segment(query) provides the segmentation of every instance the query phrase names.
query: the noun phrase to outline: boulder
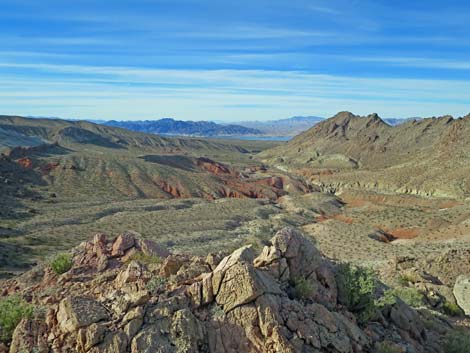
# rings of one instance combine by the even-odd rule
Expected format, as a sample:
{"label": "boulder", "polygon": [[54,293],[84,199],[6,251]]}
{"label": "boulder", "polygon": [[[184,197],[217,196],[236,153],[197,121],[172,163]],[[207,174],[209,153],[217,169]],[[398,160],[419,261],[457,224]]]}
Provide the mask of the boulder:
{"label": "boulder", "polygon": [[168,332],[169,328],[166,321],[162,320],[157,323],[144,327],[133,339],[131,343],[131,353],[174,353],[175,349],[170,340],[168,336],[164,335],[162,332]]}
{"label": "boulder", "polygon": [[121,271],[116,278],[115,281],[118,287],[119,288],[123,286],[127,283],[135,282],[142,278],[146,275],[146,271],[144,267],[139,262],[134,260],[129,263],[124,271]]}
{"label": "boulder", "polygon": [[9,352],[11,353],[34,352],[41,353],[45,353],[49,352],[47,342],[45,338],[45,334],[47,331],[47,326],[43,322],[31,319],[22,319],[16,328],[13,334],[12,340]]}
{"label": "boulder", "polygon": [[121,331],[113,332],[107,334],[103,340],[104,341],[87,352],[89,353],[127,353],[127,338],[125,334]]}
{"label": "boulder", "polygon": [[453,292],[458,305],[465,313],[466,315],[470,315],[470,276],[466,275],[461,275],[457,277],[454,287]]}
{"label": "boulder", "polygon": [[172,321],[170,329],[170,333],[173,342],[175,342],[177,348],[177,352],[192,353],[198,353],[201,346],[203,346],[204,340],[204,330],[201,324],[189,309],[183,309],[175,312],[172,318]]}
{"label": "boulder", "polygon": [[164,261],[161,267],[159,275],[165,277],[169,277],[172,275],[176,275],[178,271],[181,267],[183,265],[183,261],[178,256],[174,255],[169,255]]}
{"label": "boulder", "polygon": [[62,300],[59,305],[59,309],[57,315],[57,320],[63,332],[73,332],[82,327],[88,326],[92,324],[100,321],[109,319],[108,313],[102,305],[93,299],[86,297],[70,297]]}
{"label": "boulder", "polygon": [[87,352],[92,348],[104,340],[106,331],[106,327],[101,324],[94,323],[89,326],[81,329],[80,329],[77,336],[77,347],[81,350]]}
{"label": "boulder", "polygon": [[126,233],[119,235],[114,242],[112,248],[111,252],[111,256],[123,256],[126,250],[127,250],[134,246],[135,242],[135,240],[134,236],[130,233],[126,232]]}
{"label": "boulder", "polygon": [[151,256],[155,256],[163,258],[165,258],[170,255],[169,251],[163,246],[152,241],[147,239],[139,239],[138,242],[138,248],[146,255]]}
{"label": "boulder", "polygon": [[264,293],[269,293],[282,294],[278,284],[271,278],[270,278],[260,271],[255,269],[252,265],[244,263],[237,263],[226,270],[221,281],[219,289],[215,298],[217,304],[221,305],[226,313],[239,306],[253,301]]}

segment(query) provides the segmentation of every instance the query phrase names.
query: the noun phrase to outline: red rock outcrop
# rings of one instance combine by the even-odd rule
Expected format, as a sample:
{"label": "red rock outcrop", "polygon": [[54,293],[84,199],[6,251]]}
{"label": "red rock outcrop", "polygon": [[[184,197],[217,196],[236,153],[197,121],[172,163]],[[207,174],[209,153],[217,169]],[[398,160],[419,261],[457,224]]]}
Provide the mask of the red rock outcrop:
{"label": "red rock outcrop", "polygon": [[[24,319],[15,330],[9,349],[10,353],[26,351],[49,352],[120,352],[269,353],[287,352],[291,353],[318,352],[343,353],[375,352],[374,344],[389,339],[402,351],[439,353],[439,331],[429,331],[418,313],[402,302],[391,304],[379,314],[380,320],[359,324],[354,315],[339,302],[335,265],[324,258],[310,241],[294,229],[286,228],[277,233],[257,258],[250,245],[243,247],[223,258],[217,255],[211,255],[205,258],[170,254],[164,248],[133,233],[122,234],[109,242],[104,234],[97,234],[93,241],[83,243],[72,251],[73,265],[69,271],[58,276],[48,268],[39,268],[19,278],[5,282],[7,288],[44,309],[43,315]],[[294,285],[300,278],[313,289],[300,297],[294,294]]]}

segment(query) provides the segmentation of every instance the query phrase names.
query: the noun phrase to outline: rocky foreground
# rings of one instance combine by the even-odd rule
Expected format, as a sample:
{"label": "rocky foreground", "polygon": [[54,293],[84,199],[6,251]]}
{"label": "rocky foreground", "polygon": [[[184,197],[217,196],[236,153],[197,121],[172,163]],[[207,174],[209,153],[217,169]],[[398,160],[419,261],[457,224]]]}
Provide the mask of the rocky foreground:
{"label": "rocky foreground", "polygon": [[[172,254],[156,244],[127,232],[109,241],[104,234],[97,234],[91,242],[83,243],[73,250],[73,267],[63,275],[57,275],[47,266],[37,268],[13,280],[6,282],[2,296],[17,293],[42,310],[31,318],[23,319],[15,330],[9,347],[4,345],[0,352],[133,352],[241,353],[246,352],[280,353],[311,352],[349,353],[354,352],[381,352],[380,347],[389,347],[388,352],[442,352],[441,344],[444,336],[452,327],[445,320],[425,316],[398,300],[383,307],[374,319],[359,323],[358,318],[344,306],[338,289],[337,266],[323,257],[312,243],[295,230],[287,228],[277,233],[257,257],[250,246],[243,247],[225,257],[215,254],[203,258]],[[303,279],[307,288],[314,289],[299,294],[298,287],[299,279]]]}

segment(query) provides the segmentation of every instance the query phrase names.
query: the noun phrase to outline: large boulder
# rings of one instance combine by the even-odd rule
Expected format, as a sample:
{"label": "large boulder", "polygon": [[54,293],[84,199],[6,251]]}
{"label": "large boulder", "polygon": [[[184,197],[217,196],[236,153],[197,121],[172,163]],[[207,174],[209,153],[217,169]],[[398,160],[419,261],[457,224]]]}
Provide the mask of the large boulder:
{"label": "large boulder", "polygon": [[306,238],[297,230],[293,228],[284,228],[277,233],[271,240],[271,246],[264,247],[261,254],[254,261],[255,267],[264,269],[286,286],[289,283],[294,283],[300,280],[304,280],[309,282],[312,288],[311,295],[312,299],[330,308],[336,306],[337,288],[333,268],[329,262],[325,261],[318,250],[311,241]]}
{"label": "large boulder", "polygon": [[453,291],[455,297],[458,305],[465,313],[466,315],[470,315],[470,276],[466,275],[460,275],[456,280]]}
{"label": "large boulder", "polygon": [[111,255],[114,256],[122,256],[126,253],[124,252],[134,246],[135,242],[135,238],[133,234],[126,232],[126,233],[119,235],[114,242],[112,246]]}
{"label": "large boulder", "polygon": [[47,342],[45,338],[45,334],[47,331],[46,325],[42,322],[37,320],[29,319],[23,319],[18,325],[15,330],[13,335],[11,344],[9,352],[11,353],[34,352],[41,353],[45,353],[49,352]]}
{"label": "large boulder", "polygon": [[57,315],[57,320],[63,332],[73,332],[81,328],[103,320],[110,319],[107,310],[99,303],[93,299],[86,297],[69,297],[62,300],[59,305],[59,309]]}
{"label": "large boulder", "polygon": [[239,306],[252,302],[265,293],[274,293],[280,295],[282,294],[278,283],[271,278],[260,271],[257,271],[251,264],[241,263],[236,263],[225,272],[215,299],[217,304],[221,305],[226,313]]}

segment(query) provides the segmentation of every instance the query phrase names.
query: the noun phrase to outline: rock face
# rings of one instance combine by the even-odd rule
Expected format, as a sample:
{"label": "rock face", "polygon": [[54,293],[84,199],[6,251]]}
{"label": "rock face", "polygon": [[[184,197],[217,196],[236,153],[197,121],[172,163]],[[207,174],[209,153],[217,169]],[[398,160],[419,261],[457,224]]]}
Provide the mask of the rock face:
{"label": "rock face", "polygon": [[60,302],[57,316],[57,320],[61,328],[65,332],[73,332],[82,327],[88,326],[92,324],[108,318],[107,312],[103,306],[94,300],[86,297],[67,297]]}
{"label": "rock face", "polygon": [[[126,233],[109,242],[102,233],[74,250],[74,267],[66,274],[57,276],[46,269],[34,282],[26,285],[15,280],[8,281],[10,291],[27,297],[34,287],[33,303],[48,308],[44,318],[22,321],[15,331],[10,348],[11,353],[29,351],[46,352],[89,352],[138,353],[142,352],[181,353],[347,353],[374,352],[375,343],[390,339],[403,352],[440,352],[438,341],[440,334],[426,329],[419,313],[402,302],[392,304],[381,312],[377,321],[360,325],[349,311],[337,302],[337,287],[334,264],[325,259],[311,242],[294,229],[286,228],[277,233],[257,257],[250,246],[243,247],[221,259],[217,255],[203,258],[169,254],[165,249],[149,241],[144,241],[132,233]],[[130,255],[138,251],[167,257],[151,264],[129,259]],[[308,284],[310,290],[299,296],[294,287],[300,281]],[[52,294],[51,288],[60,288]]]}
{"label": "rock face", "polygon": [[465,313],[466,315],[470,315],[470,276],[461,275],[457,279],[454,288],[453,292],[459,306]]}

